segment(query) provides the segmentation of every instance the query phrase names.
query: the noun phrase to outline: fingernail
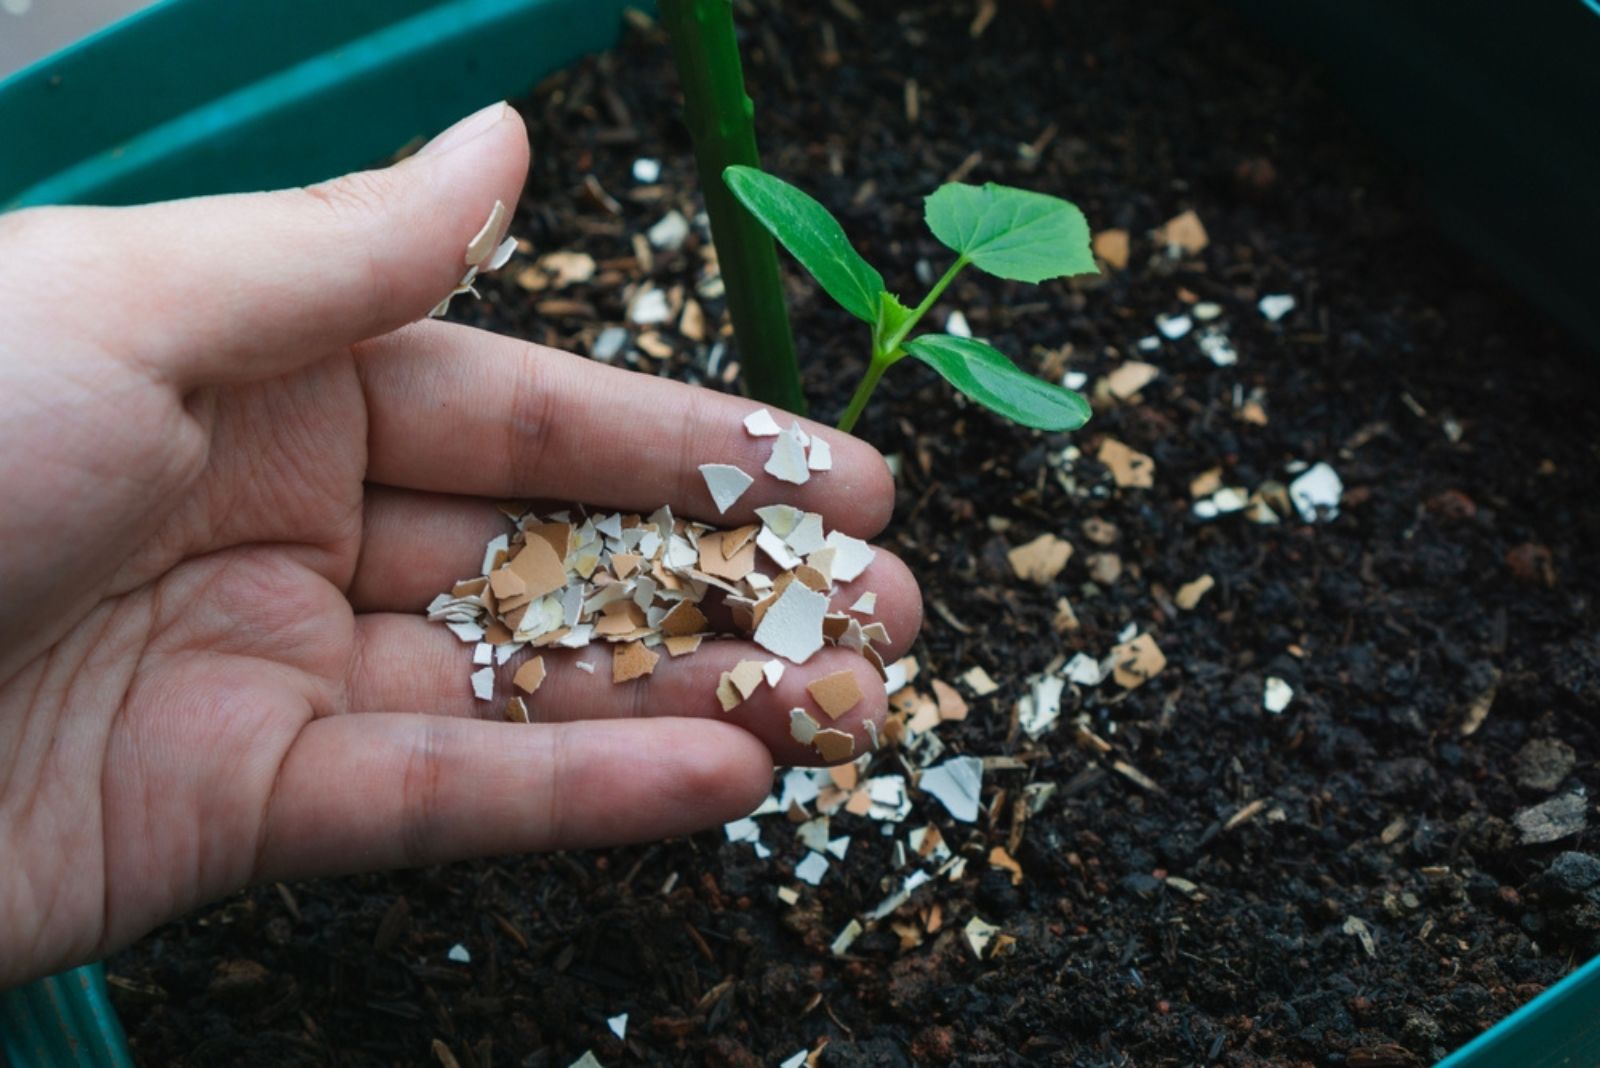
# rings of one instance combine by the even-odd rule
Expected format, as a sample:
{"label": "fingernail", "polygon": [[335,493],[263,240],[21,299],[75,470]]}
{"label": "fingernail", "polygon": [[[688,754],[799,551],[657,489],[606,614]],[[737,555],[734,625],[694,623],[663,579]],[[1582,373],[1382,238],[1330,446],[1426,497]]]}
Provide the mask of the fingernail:
{"label": "fingernail", "polygon": [[460,120],[439,134],[418,150],[417,156],[436,155],[466,143],[494,125],[504,116],[508,106],[505,101],[498,101]]}

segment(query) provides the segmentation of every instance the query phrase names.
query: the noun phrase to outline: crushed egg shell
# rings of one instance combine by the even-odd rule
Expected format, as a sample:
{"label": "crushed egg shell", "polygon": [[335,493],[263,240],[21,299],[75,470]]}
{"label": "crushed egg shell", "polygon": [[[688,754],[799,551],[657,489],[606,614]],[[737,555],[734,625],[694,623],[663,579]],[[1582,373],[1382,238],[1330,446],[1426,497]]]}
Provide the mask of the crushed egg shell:
{"label": "crushed egg shell", "polygon": [[875,558],[876,552],[867,542],[834,530],[826,535],[825,545],[835,550],[832,574],[834,581],[844,583],[853,581],[865,571]]}
{"label": "crushed egg shell", "polygon": [[979,812],[983,763],[980,758],[970,756],[954,757],[939,765],[924,771],[918,781],[918,788],[936,798],[955,820],[973,823]]}
{"label": "crushed egg shell", "polygon": [[826,441],[819,438],[813,437],[809,446],[807,456],[807,464],[810,471],[817,472],[824,472],[832,469],[831,448]]}
{"label": "crushed egg shell", "polygon": [[790,710],[790,734],[795,741],[803,745],[811,745],[820,728],[818,723],[802,708],[795,708]]}
{"label": "crushed egg shell", "polygon": [[818,705],[832,720],[836,721],[862,701],[863,695],[854,673],[847,669],[816,679],[807,685],[807,691]]}
{"label": "crushed egg shell", "polygon": [[914,657],[908,656],[886,666],[884,678],[886,693],[891,696],[895,694],[915,678],[917,671],[917,663]]}
{"label": "crushed egg shell", "polygon": [[1093,253],[1113,269],[1120,270],[1126,267],[1129,259],[1130,243],[1128,231],[1120,229],[1107,229],[1096,234],[1092,243]]}
{"label": "crushed egg shell", "polygon": [[851,734],[831,728],[817,730],[812,743],[823,759],[831,763],[848,759],[854,754],[854,738]]}
{"label": "crushed egg shell", "polygon": [[1073,545],[1050,533],[1044,533],[1023,545],[1009,550],[1007,558],[1013,570],[1020,579],[1042,585],[1049,583],[1061,572],[1073,553]]}
{"label": "crushed egg shell", "polygon": [[1204,596],[1208,592],[1215,586],[1215,580],[1210,574],[1206,574],[1184,584],[1179,588],[1174,597],[1174,602],[1179,609],[1186,611],[1192,611]]}
{"label": "crushed egg shell", "polygon": [[1263,706],[1266,711],[1272,714],[1281,714],[1293,700],[1295,690],[1284,680],[1276,676],[1265,679],[1263,698]]}
{"label": "crushed egg shell", "polygon": [[[541,256],[530,269],[525,270],[517,276],[519,284],[526,288],[534,288],[523,281],[524,277],[530,273],[541,274],[549,278],[548,287],[558,289],[586,282],[593,278],[596,271],[596,262],[590,254],[580,252],[554,251]],[[543,277],[538,288],[544,288]]]}
{"label": "crushed egg shell", "polygon": [[755,642],[774,654],[795,663],[803,663],[823,646],[822,623],[828,607],[828,598],[797,582],[791,582],[766,612],[754,634]]}
{"label": "crushed egg shell", "polygon": [[1053,729],[1059,718],[1061,707],[1061,699],[1066,680],[1056,675],[1042,674],[1031,679],[1030,692],[1018,700],[1018,721],[1025,734],[1031,739],[1036,739]]}
{"label": "crushed egg shell", "polygon": [[760,841],[760,825],[753,819],[748,816],[724,823],[724,830],[727,841],[737,843],[754,843]]}
{"label": "crushed egg shell", "polygon": [[1238,354],[1224,330],[1219,327],[1213,327],[1203,330],[1196,340],[1201,351],[1215,366],[1232,366],[1238,363]]}
{"label": "crushed egg shell", "polygon": [[1198,215],[1192,209],[1170,219],[1157,230],[1156,237],[1159,244],[1170,247],[1175,247],[1189,254],[1197,254],[1209,245],[1209,238],[1205,228]]}
{"label": "crushed egg shell", "polygon": [[795,877],[813,886],[819,886],[829,867],[829,862],[823,854],[811,850],[796,866],[794,870]]}
{"label": "crushed egg shell", "polygon": [[960,680],[978,697],[986,697],[998,691],[999,686],[981,666],[974,666],[960,676]]}
{"label": "crushed egg shell", "polygon": [[991,849],[987,859],[990,866],[1010,873],[1012,886],[1020,885],[1025,875],[1020,865],[1003,846],[997,846]]}
{"label": "crushed egg shell", "polygon": [[613,646],[613,683],[621,683],[630,681],[652,674],[661,656],[644,645],[642,641],[633,641],[625,644]]}
{"label": "crushed egg shell", "polygon": [[653,248],[671,250],[680,248],[690,233],[689,222],[681,212],[673,208],[647,230],[647,238]]}
{"label": "crushed egg shell", "polygon": [[664,615],[659,624],[662,634],[669,638],[695,636],[707,628],[708,620],[693,602],[681,601]]}
{"label": "crushed egg shell", "polygon": [[775,536],[782,540],[792,533],[806,514],[803,510],[789,505],[779,504],[760,507],[754,510],[765,526]]}
{"label": "crushed egg shell", "polygon": [[638,325],[656,325],[669,321],[672,316],[672,310],[666,293],[658,288],[650,287],[639,291],[630,303],[625,314],[628,320]]}
{"label": "crushed egg shell", "polygon": [[699,469],[719,513],[725,513],[743,494],[754,482],[754,478],[735,465],[719,464],[701,464]]}
{"label": "crushed egg shell", "polygon": [[505,224],[508,215],[506,206],[501,200],[496,199],[487,220],[467,245],[464,260],[466,266],[475,267],[484,263],[491,255],[499,244],[499,235]]}
{"label": "crushed egg shell", "polygon": [[515,674],[513,680],[514,685],[528,695],[533,695],[539,688],[546,676],[546,667],[542,656],[537,656],[522,664]]}
{"label": "crushed egg shell", "polygon": [[784,536],[785,545],[794,553],[802,557],[818,552],[828,545],[823,528],[822,516],[818,513],[804,512],[788,534]]}
{"label": "crushed egg shell", "polygon": [[748,699],[765,679],[763,662],[755,660],[745,660],[739,662],[728,674],[729,679],[743,699]]}
{"label": "crushed egg shell", "polygon": [[[541,519],[520,502],[502,502],[499,509],[518,524],[517,533],[490,538],[482,559],[486,574],[456,582],[429,603],[425,614],[473,647],[472,691],[481,701],[494,699],[494,669],[526,648],[547,646],[580,649],[602,639],[613,646],[613,681],[622,682],[648,675],[659,662],[663,643],[671,656],[687,655],[700,647],[710,622],[696,604],[714,590],[726,591],[735,627],[758,638],[777,657],[741,664],[737,685],[725,675],[717,693],[723,708],[733,707],[763,681],[776,684],[784,672],[784,657],[802,662],[829,640],[864,656],[882,676],[887,671],[871,642],[889,642],[888,630],[879,622],[866,625],[843,613],[828,615],[829,573],[842,556],[848,568],[862,566],[874,553],[864,542],[846,538],[829,547],[820,515],[782,506],[762,509],[818,566],[799,563],[774,579],[754,571],[757,531],[771,533],[755,523],[729,531],[674,518],[665,506],[649,517],[613,513],[573,516],[568,510]],[[525,695],[542,684],[547,662],[535,657],[524,662],[510,681]],[[527,704],[520,699],[502,708],[509,719],[526,720]],[[594,674],[594,663],[578,661],[576,668]]]}
{"label": "crushed egg shell", "polygon": [[1113,677],[1117,683],[1127,689],[1137,688],[1161,672],[1167,664],[1166,657],[1150,634],[1146,633],[1115,646],[1112,651],[1113,667]]}
{"label": "crushed egg shell", "polygon": [[769,409],[763,407],[751,413],[744,418],[743,424],[748,434],[753,437],[776,437],[782,433],[781,428],[772,415]]}
{"label": "crushed egg shell", "polygon": [[1063,677],[1077,685],[1091,687],[1100,685],[1106,676],[1108,669],[1102,662],[1082,652],[1075,654],[1062,670]]}
{"label": "crushed egg shell", "polygon": [[1158,332],[1168,340],[1179,340],[1185,336],[1191,331],[1193,324],[1191,317],[1184,314],[1177,315],[1157,315],[1155,321]]}
{"label": "crushed egg shell", "polygon": [[1097,455],[1097,460],[1111,471],[1114,481],[1119,487],[1132,488],[1152,488],[1155,468],[1153,459],[1108,436],[1102,440]]}
{"label": "crushed egg shell", "polygon": [[756,546],[777,566],[785,570],[793,569],[801,564],[802,559],[790,550],[781,537],[769,526],[764,526],[756,537]]}
{"label": "crushed egg shell", "polygon": [[805,445],[801,437],[802,432],[797,424],[792,424],[789,429],[782,432],[775,438],[772,451],[764,469],[767,473],[782,481],[797,485],[805,484],[810,477]]}
{"label": "crushed egg shell", "polygon": [[1270,294],[1261,297],[1258,303],[1258,308],[1263,317],[1272,322],[1278,322],[1293,310],[1296,305],[1296,300],[1292,295],[1284,294]]}
{"label": "crushed egg shell", "polygon": [[703,640],[703,635],[672,636],[664,638],[663,644],[669,655],[674,658],[690,654],[697,651]]}
{"label": "crushed egg shell", "polygon": [[967,703],[952,686],[938,679],[931,682],[941,721],[960,721],[966,718],[969,710]]}
{"label": "crushed egg shell", "polygon": [[973,916],[964,927],[963,932],[966,940],[976,956],[981,960],[984,956],[986,951],[1001,929],[988,923],[977,916]]}
{"label": "crushed egg shell", "polygon": [[1125,400],[1137,394],[1161,374],[1159,368],[1146,362],[1130,360],[1125,362],[1105,377],[1106,388],[1118,399]]}
{"label": "crushed egg shell", "polygon": [[563,560],[542,537],[529,539],[503,570],[508,570],[524,584],[523,592],[518,596],[536,600],[566,586],[567,574]]}
{"label": "crushed egg shell", "polygon": [[1216,467],[1203,472],[1192,479],[1189,486],[1189,490],[1192,498],[1203,498],[1211,496],[1223,487],[1223,475],[1222,468]]}
{"label": "crushed egg shell", "polygon": [[1290,483],[1288,490],[1289,496],[1296,510],[1305,522],[1312,523],[1322,520],[1332,520],[1338,517],[1343,491],[1342,481],[1335,470],[1325,462],[1319,462],[1301,474]]}
{"label": "crushed egg shell", "polygon": [[839,933],[830,945],[830,953],[834,956],[840,956],[846,953],[863,932],[863,928],[859,920],[852,918],[849,922]]}
{"label": "crushed egg shell", "polygon": [[500,270],[505,264],[509,262],[517,247],[517,243],[515,239],[507,237],[497,246],[483,267],[484,272]]}

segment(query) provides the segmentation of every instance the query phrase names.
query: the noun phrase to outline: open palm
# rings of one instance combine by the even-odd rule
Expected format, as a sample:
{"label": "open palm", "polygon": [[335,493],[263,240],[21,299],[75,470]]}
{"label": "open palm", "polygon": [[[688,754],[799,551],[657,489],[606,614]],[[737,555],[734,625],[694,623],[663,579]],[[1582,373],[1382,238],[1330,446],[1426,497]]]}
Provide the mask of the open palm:
{"label": "open palm", "polygon": [[[0,218],[0,705],[0,987],[106,953],[180,911],[258,879],[425,863],[477,854],[602,844],[682,833],[742,815],[765,793],[773,764],[810,762],[786,731],[807,679],[848,666],[869,696],[840,726],[854,731],[884,711],[883,689],[864,660],[830,648],[726,716],[713,697],[718,673],[759,652],[741,641],[717,641],[627,686],[568,668],[555,656],[531,726],[498,722],[495,708],[472,700],[463,646],[418,613],[434,593],[478,569],[484,541],[508,528],[493,499],[540,497],[741,522],[778,499],[824,513],[829,526],[869,537],[887,521],[893,491],[881,457],[857,440],[807,424],[832,443],[835,469],[799,488],[761,476],[733,512],[718,518],[695,468],[712,461],[759,471],[764,458],[739,424],[750,403],[620,371],[455,325],[413,322],[460,278],[463,250],[497,199],[514,204],[526,169],[526,142],[516,114],[500,106],[469,118],[406,163],[305,190],[120,209],[55,209]],[[898,653],[915,634],[920,610],[915,584],[899,562],[884,553],[841,599],[872,587]]]}

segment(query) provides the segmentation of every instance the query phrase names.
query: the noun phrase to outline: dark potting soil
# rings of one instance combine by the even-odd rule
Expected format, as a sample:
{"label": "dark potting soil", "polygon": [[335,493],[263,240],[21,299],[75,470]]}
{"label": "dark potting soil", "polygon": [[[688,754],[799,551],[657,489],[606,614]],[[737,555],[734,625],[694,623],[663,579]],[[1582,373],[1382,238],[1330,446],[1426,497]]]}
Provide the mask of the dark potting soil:
{"label": "dark potting soil", "polygon": [[[603,1064],[771,1065],[827,1039],[819,1065],[1421,1064],[1462,1043],[1600,950],[1594,830],[1527,845],[1515,813],[1600,786],[1599,508],[1591,488],[1600,423],[1587,357],[1431,229],[1418,191],[1339,110],[1319,73],[1210,3],[1009,3],[973,38],[974,4],[782,4],[745,10],[746,60],[768,166],[823,199],[893,286],[919,296],[916,261],[949,262],[920,221],[920,198],[953,173],[1057,192],[1081,204],[1095,228],[1130,231],[1132,258],[1098,284],[1007,285],[967,274],[942,302],[1032,371],[1106,373],[1132,358],[1156,364],[1161,376],[1073,437],[1032,434],[958,402],[929,371],[897,367],[872,403],[860,432],[904,462],[896,520],[885,541],[921,575],[930,612],[917,652],[925,684],[982,665],[1002,688],[937,733],[950,752],[1019,759],[985,776],[986,816],[959,824],[926,797],[900,831],[932,821],[968,863],[960,880],[930,883],[897,916],[867,932],[839,959],[827,945],[901,878],[879,823],[841,813],[833,825],[854,844],[815,889],[792,878],[802,851],[781,815],[763,819],[770,860],[714,831],[669,843],[258,888],[167,926],[110,962],[114,1000],[145,1064],[567,1065],[590,1048]],[[533,244],[459,319],[586,353],[641,283],[693,294],[703,261],[698,234],[642,264],[633,239],[673,208],[696,214],[694,171],[664,41],[636,28],[616,54],[577,65],[522,104],[534,144],[533,172],[514,230]],[[1154,635],[1170,664],[1144,687],[1071,690],[1060,726],[1032,742],[1012,722],[1027,679],[1063,653],[1105,654],[1129,622]],[[1190,480],[1220,466],[1225,485],[1259,489],[1295,461],[1328,463],[1344,480],[1339,517],[1320,523],[1193,517]],[[863,331],[787,264],[807,390],[821,419],[837,415],[863,365]],[[726,388],[733,358],[667,325],[631,341],[612,361]],[[1159,314],[1193,313],[1194,301],[1217,303],[1239,363],[1217,367],[1189,336],[1142,351]],[[1004,551],[1049,531],[1079,550],[1047,588],[1019,582]],[[517,269],[549,251],[589,252],[600,266],[587,283],[528,292]],[[1092,457],[1106,435],[1154,457],[1153,489],[1117,489]],[[1169,257],[1150,231],[1192,208],[1211,236],[1198,256]],[[976,915],[1016,941],[979,960],[961,930]],[[1208,573],[1217,585],[1191,612],[1172,607],[1177,587]],[[1031,782],[1059,786],[1020,826],[1013,802]],[[1276,324],[1256,310],[1263,294],[1292,294],[1296,308]],[[1281,715],[1262,710],[1268,676],[1295,691]],[[1021,882],[986,863],[991,847],[1012,843]],[[1111,753],[1079,746],[1071,721],[1080,712]],[[1122,574],[1089,580],[1094,551],[1116,553]],[[1116,527],[1110,547],[1092,545],[1081,524],[1094,517]],[[662,161],[660,184],[632,180],[638,157]],[[1060,597],[1074,606],[1077,629],[1055,628]],[[1579,824],[1594,817],[1586,796],[1570,802]],[[604,1022],[628,1013],[625,1044]]]}

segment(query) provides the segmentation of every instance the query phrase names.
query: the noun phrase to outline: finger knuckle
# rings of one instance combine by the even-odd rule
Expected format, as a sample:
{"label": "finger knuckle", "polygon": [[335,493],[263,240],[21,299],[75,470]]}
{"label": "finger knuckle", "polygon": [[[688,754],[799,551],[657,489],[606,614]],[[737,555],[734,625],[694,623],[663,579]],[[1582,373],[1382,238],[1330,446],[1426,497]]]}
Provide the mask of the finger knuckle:
{"label": "finger knuckle", "polygon": [[417,736],[407,757],[400,787],[399,853],[408,868],[425,864],[436,851],[435,841],[439,825],[447,746],[445,734],[434,725],[426,724]]}
{"label": "finger knuckle", "polygon": [[394,205],[395,195],[391,184],[382,172],[367,171],[354,173],[304,187],[300,192],[330,214],[338,224],[358,224],[375,216],[385,215]]}
{"label": "finger knuckle", "polygon": [[537,349],[528,344],[517,356],[518,364],[510,402],[510,414],[505,427],[506,471],[515,493],[529,493],[536,486],[539,471],[545,460],[557,417],[557,391],[548,380],[543,362]]}

